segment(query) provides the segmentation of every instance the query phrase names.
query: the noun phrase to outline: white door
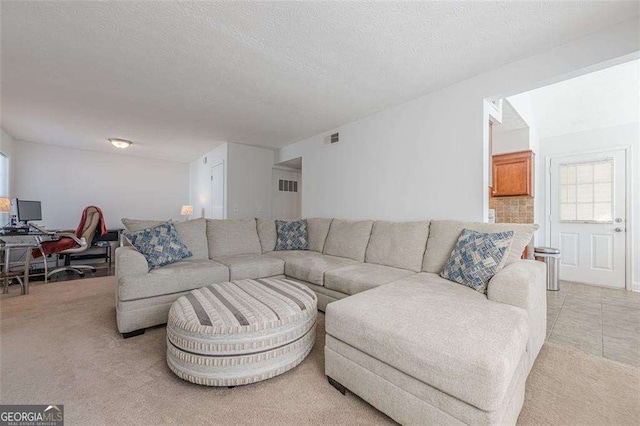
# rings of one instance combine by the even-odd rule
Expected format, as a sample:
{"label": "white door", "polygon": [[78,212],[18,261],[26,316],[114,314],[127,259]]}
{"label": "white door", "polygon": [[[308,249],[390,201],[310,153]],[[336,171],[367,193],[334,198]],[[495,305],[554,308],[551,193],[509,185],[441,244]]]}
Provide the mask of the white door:
{"label": "white door", "polygon": [[224,180],[225,176],[224,169],[224,162],[222,162],[212,167],[211,172],[211,191],[212,213],[211,218],[216,219],[225,219],[225,184]]}
{"label": "white door", "polygon": [[608,152],[551,158],[550,195],[550,226],[551,246],[561,248],[560,279],[570,281],[620,288],[625,288],[626,256],[626,228],[625,224],[626,200],[626,159],[624,150],[613,150]]}

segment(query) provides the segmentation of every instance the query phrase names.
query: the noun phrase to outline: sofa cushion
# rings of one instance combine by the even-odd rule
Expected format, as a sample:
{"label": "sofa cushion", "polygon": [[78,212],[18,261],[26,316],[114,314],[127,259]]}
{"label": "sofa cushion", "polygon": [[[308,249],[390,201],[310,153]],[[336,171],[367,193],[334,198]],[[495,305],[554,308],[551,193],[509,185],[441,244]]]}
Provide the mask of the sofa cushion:
{"label": "sofa cushion", "polygon": [[273,251],[264,254],[287,262],[304,257],[317,256],[322,256],[322,254],[314,251],[306,250],[289,250],[285,251]]}
{"label": "sofa cushion", "polygon": [[147,261],[149,270],[170,264],[175,262],[192,256],[192,254],[180,239],[175,227],[172,222],[167,222],[157,226],[136,231],[124,231],[124,236],[132,245],[139,252],[144,256]]}
{"label": "sofa cushion", "polygon": [[296,259],[286,261],[285,266],[285,275],[321,286],[324,284],[324,276],[327,271],[349,265],[359,263],[351,259],[324,255],[312,256],[303,256]]}
{"label": "sofa cushion", "polygon": [[469,288],[446,280],[434,274],[418,274],[414,276],[333,302],[326,307],[326,332],[335,338],[391,366],[404,373],[482,410],[489,411],[496,409],[503,400],[525,350],[528,334],[527,314],[523,309],[490,301],[483,295]]}
{"label": "sofa cushion", "polygon": [[122,218],[121,221],[125,227],[127,231],[133,232],[142,230],[148,228],[152,228],[168,221],[156,220],[131,219],[127,218]]}
{"label": "sofa cushion", "polygon": [[209,258],[213,259],[243,254],[261,254],[262,252],[260,241],[257,231],[256,219],[251,218],[249,219],[233,219],[227,220],[207,219],[207,223],[206,233],[209,249]]}
{"label": "sofa cushion", "polygon": [[364,263],[365,255],[371,232],[373,221],[347,221],[334,219],[331,224],[327,238],[324,247],[323,254],[348,258]]}
{"label": "sofa cushion", "polygon": [[146,274],[121,277],[118,282],[118,299],[124,301],[133,300],[183,292],[215,283],[229,281],[229,271],[226,265],[207,259],[193,259],[189,258],[153,270]]}
{"label": "sofa cushion", "polygon": [[270,218],[256,218],[257,230],[259,237],[262,250],[263,254],[274,250],[276,245],[277,237],[275,222],[275,220]]}
{"label": "sofa cushion", "polygon": [[277,241],[276,244],[275,251],[292,250],[308,250],[309,245],[308,238],[308,227],[306,219],[299,220],[293,221],[276,220]]}
{"label": "sofa cushion", "polygon": [[381,265],[362,263],[347,266],[327,271],[324,278],[324,287],[332,290],[351,295],[416,274],[414,272],[404,269],[399,269]]}
{"label": "sofa cushion", "polygon": [[324,248],[325,242],[333,219],[329,218],[308,218],[307,221],[308,226],[309,242],[309,250],[317,252],[322,253]]}
{"label": "sofa cushion", "polygon": [[251,279],[271,277],[284,274],[284,263],[282,260],[262,254],[256,255],[237,255],[228,257],[218,258],[215,260],[229,267],[230,280]]}
{"label": "sofa cushion", "polygon": [[522,224],[500,223],[496,224],[450,221],[441,221],[435,220],[431,222],[428,240],[422,270],[426,272],[434,273],[438,274],[442,272],[452,252],[463,229],[467,228],[478,232],[487,233],[503,232],[513,230],[515,233],[508,255],[505,265],[516,261],[521,258],[522,253],[532,239],[535,232],[539,226],[535,224]]}
{"label": "sofa cushion", "polygon": [[373,225],[370,238],[366,252],[366,262],[410,270],[416,272],[420,272],[421,268],[429,232],[429,221],[413,222],[396,222],[376,221]]}
{"label": "sofa cushion", "polygon": [[[209,251],[206,233],[206,221],[203,217],[197,219],[190,220],[183,222],[172,222],[174,225],[180,239],[187,247],[192,254],[192,259],[209,259]],[[128,231],[137,231],[148,228],[155,227],[167,221],[146,220],[128,219],[123,217],[122,222]]]}
{"label": "sofa cushion", "polygon": [[469,287],[484,294],[486,291],[489,280],[501,269],[505,262],[514,235],[513,231],[493,233],[481,233],[467,229],[464,229],[443,271],[440,275],[444,278]]}

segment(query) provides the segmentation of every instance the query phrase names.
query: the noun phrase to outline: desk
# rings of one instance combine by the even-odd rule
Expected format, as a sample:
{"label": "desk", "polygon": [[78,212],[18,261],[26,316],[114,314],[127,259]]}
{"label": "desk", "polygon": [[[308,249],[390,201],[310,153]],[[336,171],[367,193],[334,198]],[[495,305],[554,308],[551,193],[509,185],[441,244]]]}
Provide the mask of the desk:
{"label": "desk", "polygon": [[26,249],[24,268],[24,273],[22,290],[21,294],[28,294],[29,290],[29,271],[32,258],[31,249],[36,248],[40,249],[42,241],[49,241],[59,239],[55,235],[49,234],[39,231],[33,230],[27,233],[7,232],[0,230],[0,250],[5,251],[4,262],[4,272],[10,272],[10,253],[11,249],[16,248]]}

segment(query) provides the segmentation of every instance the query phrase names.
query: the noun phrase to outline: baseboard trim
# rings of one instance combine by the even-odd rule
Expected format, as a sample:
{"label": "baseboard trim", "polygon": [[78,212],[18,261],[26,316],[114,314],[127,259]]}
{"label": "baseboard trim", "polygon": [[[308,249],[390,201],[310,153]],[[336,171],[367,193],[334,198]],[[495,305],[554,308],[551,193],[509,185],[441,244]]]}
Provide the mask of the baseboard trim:
{"label": "baseboard trim", "polygon": [[632,283],[632,287],[631,290],[635,292],[640,292],[640,282],[636,282],[638,281]]}

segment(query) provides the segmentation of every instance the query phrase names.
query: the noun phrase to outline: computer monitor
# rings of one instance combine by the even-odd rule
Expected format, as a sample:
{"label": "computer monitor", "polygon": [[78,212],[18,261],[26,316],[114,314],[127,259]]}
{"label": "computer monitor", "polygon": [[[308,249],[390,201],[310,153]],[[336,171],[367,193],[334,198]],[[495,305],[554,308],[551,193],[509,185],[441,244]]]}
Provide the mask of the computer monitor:
{"label": "computer monitor", "polygon": [[41,205],[41,201],[32,201],[22,200],[16,199],[17,213],[17,218],[19,222],[23,222],[34,221],[42,220]]}

